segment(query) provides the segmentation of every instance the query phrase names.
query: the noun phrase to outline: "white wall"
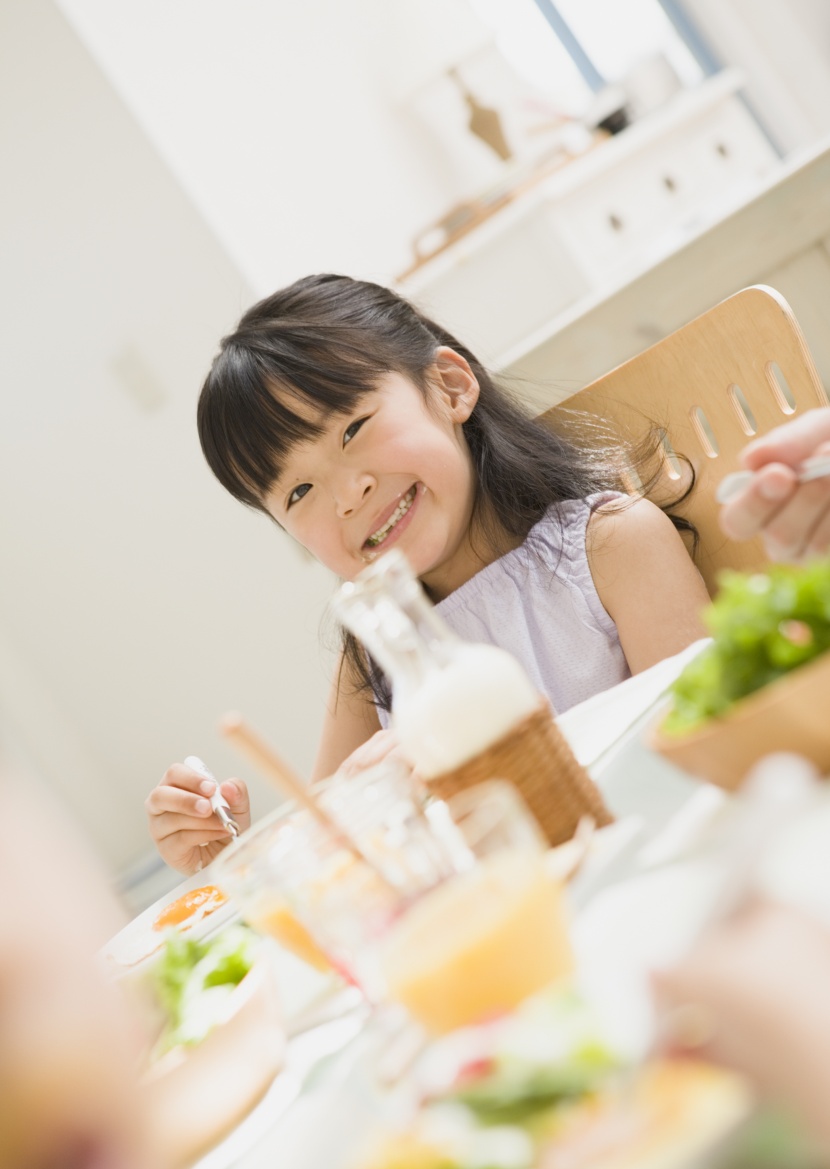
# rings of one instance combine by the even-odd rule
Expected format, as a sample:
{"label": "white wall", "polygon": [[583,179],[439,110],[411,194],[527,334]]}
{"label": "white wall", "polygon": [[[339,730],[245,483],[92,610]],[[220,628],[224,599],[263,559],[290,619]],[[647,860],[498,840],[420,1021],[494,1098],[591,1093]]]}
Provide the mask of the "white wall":
{"label": "white wall", "polygon": [[334,270],[387,281],[409,264],[409,238],[457,199],[500,173],[484,146],[472,140],[459,144],[460,158],[443,155],[407,100],[423,74],[416,56],[434,43],[437,61],[443,61],[442,36],[461,49],[481,43],[484,28],[462,0],[316,0],[312,3],[280,0],[57,0],[193,202],[256,291],[262,295],[311,270]]}
{"label": "white wall", "polygon": [[[116,869],[148,849],[142,800],[168,764],[190,752],[200,753],[220,772],[250,775],[218,738],[215,721],[228,708],[241,708],[302,770],[310,766],[325,693],[327,664],[318,646],[318,622],[331,582],[264,519],[245,512],[211,479],[198,448],[194,419],[197,392],[218,340],[254,295],[64,20],[48,0],[0,5],[0,273],[0,316],[4,324],[0,364],[0,700],[5,733],[75,809],[110,866]],[[274,801],[264,784],[253,781],[259,811]]]}
{"label": "white wall", "polygon": [[786,153],[805,146],[830,133],[830,6],[822,0],[709,0],[687,0],[687,9],[721,59],[742,69],[747,79],[747,94],[779,146]]}

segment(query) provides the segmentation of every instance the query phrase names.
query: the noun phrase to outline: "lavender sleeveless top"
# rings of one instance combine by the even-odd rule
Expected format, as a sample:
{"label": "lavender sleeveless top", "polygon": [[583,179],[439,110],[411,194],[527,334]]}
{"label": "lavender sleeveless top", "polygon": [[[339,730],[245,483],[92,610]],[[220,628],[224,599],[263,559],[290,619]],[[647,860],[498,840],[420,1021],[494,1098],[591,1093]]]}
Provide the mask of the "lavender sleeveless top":
{"label": "lavender sleeveless top", "polygon": [[[605,492],[581,500],[567,501],[551,508],[532,530],[523,544],[489,565],[438,604],[436,609],[449,626],[465,641],[493,644],[509,651],[521,663],[533,684],[548,697],[557,714],[630,677],[615,625],[601,603],[592,578],[586,552],[586,531],[592,508],[618,494]],[[389,717],[379,711],[384,727]]]}

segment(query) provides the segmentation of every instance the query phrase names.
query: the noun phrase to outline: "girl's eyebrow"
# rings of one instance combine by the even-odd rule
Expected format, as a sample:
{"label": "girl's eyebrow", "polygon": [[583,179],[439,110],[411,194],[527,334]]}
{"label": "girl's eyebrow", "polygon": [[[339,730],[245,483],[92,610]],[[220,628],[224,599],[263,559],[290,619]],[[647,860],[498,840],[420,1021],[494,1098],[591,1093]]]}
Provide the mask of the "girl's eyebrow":
{"label": "girl's eyebrow", "polygon": [[305,481],[301,476],[295,474],[289,477],[287,470],[283,469],[272,482],[271,493],[277,493],[281,495],[287,494],[298,484]]}
{"label": "girl's eyebrow", "polygon": [[312,447],[325,437],[331,422],[335,420],[334,416],[327,421],[323,423],[323,429],[321,433],[296,442],[283,457],[282,464],[273,480],[271,490],[282,493],[290,491],[296,485],[306,481],[306,477],[299,474],[290,475],[290,464],[293,459],[298,456],[302,459],[302,449]]}

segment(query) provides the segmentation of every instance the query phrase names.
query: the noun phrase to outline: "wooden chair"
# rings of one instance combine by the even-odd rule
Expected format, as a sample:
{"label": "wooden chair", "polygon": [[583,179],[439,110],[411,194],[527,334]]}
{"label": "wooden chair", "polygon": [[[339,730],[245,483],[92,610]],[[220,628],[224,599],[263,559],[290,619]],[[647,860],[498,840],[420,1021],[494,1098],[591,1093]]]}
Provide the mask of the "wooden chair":
{"label": "wooden chair", "polygon": [[739,469],[738,454],[753,435],[766,432],[796,413],[829,403],[800,328],[786,300],[771,287],[753,286],[738,292],[656,344],[590,384],[540,416],[553,422],[564,406],[603,418],[624,439],[635,442],[656,425],[663,436],[658,455],[661,465],[661,480],[650,494],[657,498],[666,490],[679,495],[688,469],[676,456],[682,453],[694,469],[696,481],[689,499],[674,510],[694,521],[700,537],[697,561],[710,592],[714,591],[717,572],[726,567],[742,570],[757,568],[767,562],[761,539],[738,544],[727,539],[719,528],[715,489],[727,473]]}

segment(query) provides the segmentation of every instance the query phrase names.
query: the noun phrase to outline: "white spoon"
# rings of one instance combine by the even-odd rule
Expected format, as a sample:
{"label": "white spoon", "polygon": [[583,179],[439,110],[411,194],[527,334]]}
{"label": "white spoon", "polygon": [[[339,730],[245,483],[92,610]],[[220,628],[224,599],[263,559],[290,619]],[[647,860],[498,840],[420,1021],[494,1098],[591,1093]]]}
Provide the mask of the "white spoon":
{"label": "white spoon", "polygon": [[[747,470],[728,474],[719,484],[716,490],[716,499],[718,503],[723,504],[727,503],[748,487],[757,473]],[[798,476],[799,483],[804,483],[812,480],[830,475],[830,456],[819,456],[806,460],[801,466]]]}

